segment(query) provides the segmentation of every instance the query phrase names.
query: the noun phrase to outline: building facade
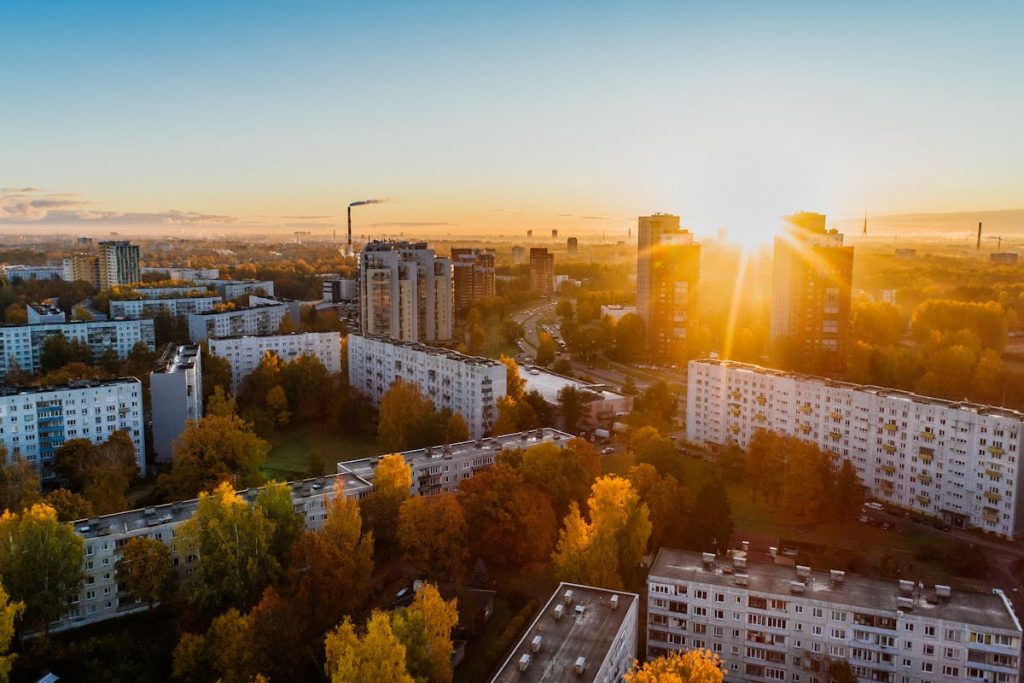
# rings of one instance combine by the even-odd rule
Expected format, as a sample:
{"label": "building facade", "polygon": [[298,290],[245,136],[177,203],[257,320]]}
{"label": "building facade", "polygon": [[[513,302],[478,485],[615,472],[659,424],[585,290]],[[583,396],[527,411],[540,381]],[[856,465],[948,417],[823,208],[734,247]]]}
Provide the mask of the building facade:
{"label": "building facade", "polygon": [[213,310],[222,300],[218,297],[182,297],[178,298],[157,298],[110,300],[110,316],[132,318],[153,317],[164,312],[176,317],[184,317],[194,313],[202,313]]}
{"label": "building facade", "polygon": [[303,355],[311,355],[319,359],[330,373],[341,372],[341,349],[340,332],[300,332],[254,336],[238,336],[214,338],[209,339],[209,352],[213,355],[225,358],[230,365],[232,374],[231,387],[232,392],[237,394],[243,380],[259,366],[261,360],[266,353],[271,352],[278,356],[283,362],[291,361]]}
{"label": "building facade", "polygon": [[66,316],[65,312],[49,301],[38,303],[31,303],[27,305],[27,321],[29,325],[45,323],[62,323],[66,322]]}
{"label": "building facade", "polygon": [[619,683],[632,667],[637,655],[639,596],[634,593],[561,582],[519,641],[509,654],[491,683],[524,683],[547,681],[581,681],[587,683]]}
{"label": "building facade", "polygon": [[296,300],[273,296],[250,294],[248,301],[249,305],[253,306],[273,304],[280,304],[286,307],[287,313],[297,330],[301,325],[301,306],[300,302]]}
{"label": "building facade", "polygon": [[418,386],[422,393],[433,401],[437,411],[446,408],[463,416],[473,439],[489,433],[497,417],[497,402],[506,395],[506,368],[499,361],[462,354],[454,351],[406,342],[398,342],[384,338],[350,334],[348,338],[348,369],[350,385],[365,394],[376,407],[394,381],[401,379]]}
{"label": "building facade", "polygon": [[198,345],[177,345],[172,343],[167,345],[150,376],[150,390],[152,414],[152,434],[155,459],[157,463],[168,463],[173,461],[172,444],[184,430],[188,421],[197,421],[203,417],[201,352]]}
{"label": "building facade", "polygon": [[859,681],[886,681],[890,683],[931,683],[935,681],[983,681],[1018,682],[1022,629],[1007,597],[998,589],[986,594],[953,591],[947,586],[869,578],[838,571],[814,571],[804,566],[785,566],[767,562],[749,562],[746,553],[737,552],[722,562],[712,554],[661,548],[648,575],[647,658],[654,658],[670,652],[709,648],[723,659],[729,681],[787,681],[795,683],[829,683],[827,668],[832,661],[847,662]]}
{"label": "building facade", "polygon": [[853,247],[843,247],[843,235],[834,229],[826,230],[826,217],[822,214],[802,212],[787,217],[783,232],[775,239],[770,337],[774,352],[802,371],[833,373],[841,371],[845,366],[849,342],[853,260]]}
{"label": "building facade", "polygon": [[529,258],[530,270],[530,291],[535,294],[543,296],[554,294],[554,255],[545,248],[530,248]]}
{"label": "building facade", "polygon": [[136,294],[144,298],[159,298],[163,297],[174,298],[183,298],[187,296],[203,295],[211,291],[204,286],[198,285],[192,286],[168,286],[146,287],[133,287],[132,291]]}
{"label": "building facade", "polygon": [[139,247],[127,241],[100,241],[99,246],[99,289],[110,289],[121,286],[127,286],[141,281],[141,273],[139,261]]}
{"label": "building facade", "polygon": [[624,317],[631,314],[638,315],[636,306],[612,305],[602,305],[600,309],[601,318],[610,317],[617,323]]}
{"label": "building facade", "polygon": [[289,315],[287,306],[283,304],[267,304],[220,311],[210,311],[190,314],[188,318],[190,341],[195,344],[213,337],[221,337],[270,334],[278,330],[285,315]]}
{"label": "building facade", "polygon": [[454,289],[454,303],[456,310],[465,310],[474,304],[495,296],[495,258],[493,250],[470,248],[458,248],[452,247],[451,255]]}
{"label": "building facade", "polygon": [[[74,528],[85,543],[83,569],[87,577],[79,596],[73,600],[52,630],[66,630],[143,610],[147,606],[125,594],[117,584],[116,565],[131,538],[142,536],[172,545],[175,527],[190,518],[198,503],[194,499],[75,521]],[[411,495],[434,495],[442,491],[456,491],[459,482],[490,466],[504,449],[524,449],[544,443],[567,444],[572,437],[556,430],[544,429],[505,435],[488,439],[413,450],[401,454],[412,469]],[[380,456],[337,463],[337,473],[318,478],[289,482],[296,512],[304,517],[306,530],[318,530],[322,528],[330,504],[339,491],[347,497],[361,499],[371,492]],[[180,558],[175,562],[182,573],[190,567],[188,558]],[[253,489],[239,492],[251,504],[258,491]]]}
{"label": "building facade", "polygon": [[632,412],[635,397],[610,390],[606,385],[591,383],[558,374],[541,367],[519,365],[520,376],[524,383],[524,391],[529,392],[535,391],[557,412],[560,405],[559,396],[564,389],[569,388],[575,389],[579,394],[583,404],[577,428],[584,430],[593,430],[598,428],[611,429],[616,420]]}
{"label": "building facade", "polygon": [[82,438],[98,444],[107,440],[114,431],[125,430],[132,439],[141,476],[146,472],[142,385],[136,378],[123,378],[114,380],[82,380],[63,385],[19,388],[0,386],[0,441],[10,454],[19,453],[35,466],[44,482],[53,479],[53,454],[66,440]]}
{"label": "building facade", "polygon": [[249,295],[257,295],[271,297],[275,296],[273,280],[231,280],[209,279],[195,279],[194,284],[212,288],[225,301]]}
{"label": "building facade", "polygon": [[702,360],[689,363],[687,403],[687,440],[713,446],[732,442],[745,449],[758,429],[799,438],[833,454],[835,461],[849,460],[872,496],[891,504],[941,518],[955,527],[976,527],[1009,539],[1024,534],[1024,508],[1017,499],[1022,485],[1022,469],[1017,461],[1024,446],[1024,413],[970,403],[930,398],[902,391],[834,381],[823,378],[787,373],[729,361]]}
{"label": "building facade", "polygon": [[63,279],[70,282],[77,281],[84,281],[89,283],[98,288],[100,282],[99,261],[99,257],[91,254],[77,254],[63,259]]}
{"label": "building facade", "polygon": [[43,280],[64,279],[64,269],[62,265],[44,265],[40,266],[24,265],[6,265],[0,266],[0,273],[5,278],[9,280],[17,278],[23,280]]}
{"label": "building facade", "polygon": [[649,354],[653,360],[665,363],[677,363],[685,360],[689,351],[688,343],[696,327],[700,270],[700,246],[693,243],[693,235],[687,230],[681,228],[679,216],[667,214],[650,215],[638,218],[637,313],[645,322]]}
{"label": "building facade", "polygon": [[567,254],[574,254],[578,253],[578,238],[574,237],[568,237],[567,240]]}
{"label": "building facade", "polygon": [[88,345],[95,359],[99,359],[108,348],[113,349],[119,359],[125,359],[137,343],[143,343],[151,350],[155,350],[154,321],[146,319],[121,319],[104,321],[74,321],[59,323],[0,325],[0,373],[5,377],[15,362],[21,370],[35,373],[41,371],[41,358],[44,345],[48,338],[61,334],[69,341],[79,340]]}
{"label": "building facade", "polygon": [[322,285],[323,297],[323,301],[327,303],[339,303],[353,301],[358,299],[358,280],[351,278],[329,278],[323,280]]}
{"label": "building facade", "polygon": [[450,259],[438,258],[425,242],[405,242],[376,241],[368,243],[360,254],[359,285],[361,316],[361,332],[365,335],[379,335],[402,341],[421,342],[450,340],[453,333],[452,268]]}

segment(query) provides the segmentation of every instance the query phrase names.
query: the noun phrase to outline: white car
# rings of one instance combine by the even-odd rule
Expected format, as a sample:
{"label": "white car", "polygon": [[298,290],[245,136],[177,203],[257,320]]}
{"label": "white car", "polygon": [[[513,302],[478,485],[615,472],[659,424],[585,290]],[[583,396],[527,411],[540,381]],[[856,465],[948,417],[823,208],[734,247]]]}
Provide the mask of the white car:
{"label": "white car", "polygon": [[864,503],[864,509],[866,509],[881,512],[885,509],[883,505],[879,503],[875,502]]}

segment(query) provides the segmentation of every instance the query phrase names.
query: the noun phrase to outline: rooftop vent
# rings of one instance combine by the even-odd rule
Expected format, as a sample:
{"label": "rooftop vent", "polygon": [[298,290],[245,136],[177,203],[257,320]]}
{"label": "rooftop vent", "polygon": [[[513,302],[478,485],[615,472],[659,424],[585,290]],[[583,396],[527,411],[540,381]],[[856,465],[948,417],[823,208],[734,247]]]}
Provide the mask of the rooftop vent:
{"label": "rooftop vent", "polygon": [[565,591],[564,596],[565,604],[572,605],[573,601],[573,597],[574,595],[573,590],[570,589]]}
{"label": "rooftop vent", "polygon": [[769,555],[773,557],[775,557],[776,556],[778,551],[776,546],[770,546],[769,549]]}
{"label": "rooftop vent", "polygon": [[574,608],[574,615],[577,619],[584,615],[586,609],[585,605],[579,604]]}
{"label": "rooftop vent", "polygon": [[575,675],[582,675],[586,668],[586,661],[585,657],[581,656],[575,660],[573,670]]}
{"label": "rooftop vent", "polygon": [[518,668],[520,672],[524,672],[528,669],[532,659],[530,654],[523,654],[518,661]]}
{"label": "rooftop vent", "polygon": [[941,600],[946,601],[950,599],[951,595],[951,587],[947,585],[943,585],[935,584],[935,590],[936,594]]}
{"label": "rooftop vent", "polygon": [[740,586],[744,586],[748,585],[749,579],[748,574],[742,573],[738,573],[734,575],[733,580],[734,584]]}
{"label": "rooftop vent", "polygon": [[750,544],[748,540],[745,540],[741,541],[741,547],[744,552],[749,552],[749,546]]}
{"label": "rooftop vent", "polygon": [[703,566],[707,569],[713,568],[715,561],[715,555],[712,553],[703,552],[702,555],[702,560]]}
{"label": "rooftop vent", "polygon": [[902,610],[909,611],[913,609],[914,605],[913,599],[909,597],[902,597],[897,597],[897,604],[898,608]]}
{"label": "rooftop vent", "polygon": [[747,559],[745,553],[741,552],[736,552],[733,556],[733,568],[746,568]]}
{"label": "rooftop vent", "polygon": [[542,635],[535,635],[531,642],[530,649],[531,647],[531,652],[536,653],[540,651],[543,640]]}
{"label": "rooftop vent", "polygon": [[801,594],[805,593],[806,589],[806,584],[803,582],[794,580],[790,582],[790,592],[794,594]]}
{"label": "rooftop vent", "polygon": [[810,576],[810,567],[802,565],[796,565],[796,572],[799,577],[806,578]]}
{"label": "rooftop vent", "polygon": [[609,605],[612,610],[617,610],[619,602],[619,597],[617,593],[610,598]]}
{"label": "rooftop vent", "polygon": [[553,617],[557,622],[561,619],[564,613],[564,605],[558,604],[554,609],[553,613]]}
{"label": "rooftop vent", "polygon": [[899,580],[898,587],[900,593],[905,594],[909,594],[913,593],[915,586],[915,582],[910,580]]}

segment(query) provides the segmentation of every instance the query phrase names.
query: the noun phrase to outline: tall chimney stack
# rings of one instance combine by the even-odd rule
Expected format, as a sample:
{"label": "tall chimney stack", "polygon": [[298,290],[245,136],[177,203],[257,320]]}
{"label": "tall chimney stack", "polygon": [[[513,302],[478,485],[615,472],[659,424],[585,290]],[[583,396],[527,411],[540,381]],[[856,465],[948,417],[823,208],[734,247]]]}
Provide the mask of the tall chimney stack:
{"label": "tall chimney stack", "polygon": [[978,225],[977,237],[976,246],[976,250],[980,251],[982,235],[982,222],[979,222]]}

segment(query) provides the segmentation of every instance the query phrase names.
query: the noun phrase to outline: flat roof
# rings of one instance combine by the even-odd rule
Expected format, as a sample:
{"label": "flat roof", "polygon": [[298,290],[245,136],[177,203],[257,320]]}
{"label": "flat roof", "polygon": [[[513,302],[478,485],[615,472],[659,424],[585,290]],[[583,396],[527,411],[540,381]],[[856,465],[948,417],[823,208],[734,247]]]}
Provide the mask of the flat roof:
{"label": "flat roof", "polygon": [[73,380],[65,384],[34,386],[19,386],[0,385],[0,395],[5,397],[19,395],[26,395],[79,389],[96,388],[112,385],[136,383],[141,381],[134,377],[122,377],[111,379],[91,379]]}
{"label": "flat roof", "polygon": [[196,345],[178,345],[170,342],[155,365],[153,372],[157,374],[169,374],[177,371],[194,368],[200,353],[200,347]]}
{"label": "flat roof", "polygon": [[58,315],[63,313],[62,309],[51,303],[30,303],[28,305],[32,310],[41,315]]}
{"label": "flat roof", "polygon": [[349,337],[359,338],[409,350],[442,357],[469,364],[491,367],[500,365],[500,362],[493,359],[464,354],[454,350],[440,347],[434,347],[416,342],[402,341],[379,335],[366,335],[354,333],[350,333]]}
{"label": "flat roof", "polygon": [[280,307],[284,305],[280,303],[266,303],[264,304],[258,304],[218,311],[212,310],[193,313],[189,315],[203,316],[224,315],[263,309],[274,307]]}
{"label": "flat roof", "polygon": [[568,386],[572,386],[581,391],[599,393],[604,400],[624,398],[623,394],[608,389],[607,385],[598,383],[589,383],[559,374],[538,366],[519,364],[520,376],[525,382],[525,391],[537,391],[548,403],[557,404],[559,391]]}
{"label": "flat roof", "polygon": [[336,335],[340,337],[341,333],[338,331],[314,331],[301,331],[281,332],[250,335],[239,335],[221,336],[208,340],[212,343],[229,340],[236,340],[252,338],[256,338],[260,339],[265,338],[290,337],[296,336],[319,335]]}
{"label": "flat roof", "polygon": [[[794,596],[873,612],[882,611],[893,613],[903,611],[918,616],[1020,632],[1020,627],[1016,617],[998,592],[984,593],[953,590],[948,600],[939,600],[933,586],[914,589],[913,593],[901,593],[898,581],[873,578],[846,572],[842,583],[833,585],[829,571],[811,570],[806,578],[799,577],[794,567],[750,560],[749,553],[746,568],[738,571],[747,575],[749,583],[741,588],[751,593],[790,597],[791,582],[799,580],[806,584],[806,592]],[[649,572],[649,580],[666,579],[704,583],[737,588],[731,560],[718,560],[709,570],[703,566],[702,553],[661,547]],[[902,605],[896,599],[901,597],[913,600],[912,608]]]}
{"label": "flat roof", "polygon": [[[493,679],[493,683],[557,681],[577,681],[589,683],[595,680],[599,667],[605,659],[631,608],[639,599],[638,594],[562,582],[554,592],[506,659]],[[579,657],[585,657],[585,668],[582,674],[574,674],[574,665]],[[530,661],[524,672],[520,670],[520,660],[524,655],[530,655]],[[542,639],[538,652],[533,652],[532,641],[538,634]],[[564,615],[556,619],[554,613],[558,604],[564,605]],[[618,606],[612,610],[610,599],[618,595]],[[566,597],[567,590],[572,592],[571,605]]]}
{"label": "flat roof", "polygon": [[856,384],[814,375],[784,371],[736,361],[708,358],[691,360],[691,363],[713,365],[765,375],[792,379],[807,382],[815,382],[831,387],[847,389],[869,393],[886,398],[902,399],[918,403],[968,411],[983,415],[1009,418],[1024,421],[1024,413],[1011,409],[965,401],[957,401],[927,396],[903,390],[871,385]]}

